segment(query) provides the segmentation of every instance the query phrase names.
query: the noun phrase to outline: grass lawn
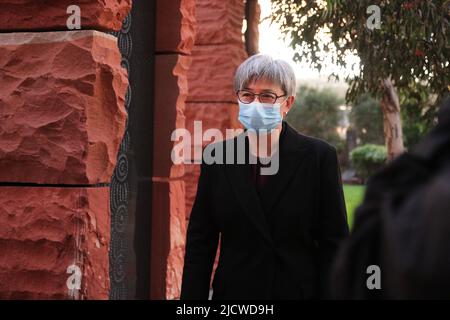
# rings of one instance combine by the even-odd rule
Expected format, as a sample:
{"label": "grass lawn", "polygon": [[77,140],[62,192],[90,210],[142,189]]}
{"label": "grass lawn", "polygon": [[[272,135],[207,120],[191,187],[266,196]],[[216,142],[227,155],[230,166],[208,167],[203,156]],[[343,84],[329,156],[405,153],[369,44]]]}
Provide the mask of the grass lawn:
{"label": "grass lawn", "polygon": [[344,192],[347,210],[348,219],[349,227],[351,228],[353,224],[354,211],[359,205],[362,201],[364,196],[365,189],[365,185],[344,185],[343,188],[344,188]]}

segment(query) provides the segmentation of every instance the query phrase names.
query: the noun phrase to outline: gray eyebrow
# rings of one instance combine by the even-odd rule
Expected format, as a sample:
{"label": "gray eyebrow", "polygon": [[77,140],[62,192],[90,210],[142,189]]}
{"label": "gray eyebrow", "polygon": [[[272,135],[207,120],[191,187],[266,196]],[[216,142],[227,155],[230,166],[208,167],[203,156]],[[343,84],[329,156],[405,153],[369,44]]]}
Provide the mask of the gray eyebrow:
{"label": "gray eyebrow", "polygon": [[[275,92],[270,89],[262,89],[262,92],[265,93],[273,93],[273,94],[277,95]],[[242,90],[251,91],[251,89],[247,87],[242,88],[244,89],[240,89]]]}

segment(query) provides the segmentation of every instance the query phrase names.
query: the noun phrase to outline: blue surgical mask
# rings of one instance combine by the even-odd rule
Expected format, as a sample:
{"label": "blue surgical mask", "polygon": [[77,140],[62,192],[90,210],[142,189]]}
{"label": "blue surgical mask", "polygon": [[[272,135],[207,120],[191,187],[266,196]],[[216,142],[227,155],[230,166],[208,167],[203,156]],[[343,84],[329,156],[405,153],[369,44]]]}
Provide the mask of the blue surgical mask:
{"label": "blue surgical mask", "polygon": [[246,129],[257,131],[264,129],[268,131],[274,129],[281,123],[282,119],[280,111],[281,104],[267,104],[254,101],[253,103],[245,104],[239,101],[239,120],[243,125]]}

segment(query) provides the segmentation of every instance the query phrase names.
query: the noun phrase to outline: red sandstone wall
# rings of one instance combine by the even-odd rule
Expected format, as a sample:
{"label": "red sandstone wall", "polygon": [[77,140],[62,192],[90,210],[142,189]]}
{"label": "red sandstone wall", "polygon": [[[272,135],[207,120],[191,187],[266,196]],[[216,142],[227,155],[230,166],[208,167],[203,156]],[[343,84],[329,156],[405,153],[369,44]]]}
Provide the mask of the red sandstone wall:
{"label": "red sandstone wall", "polygon": [[[109,187],[97,188],[26,187],[10,187],[0,188],[0,299],[107,299],[109,292],[109,265],[108,256],[110,219],[108,214],[109,210]],[[77,265],[82,273],[80,291],[71,293],[67,285],[70,275],[67,271],[70,265]]]}
{"label": "red sandstone wall", "polygon": [[[0,31],[11,31],[0,36],[0,68],[5,71],[0,76],[0,182],[62,184],[91,184],[109,181],[116,159],[117,150],[124,130],[126,114],[123,105],[127,82],[125,72],[120,66],[120,54],[112,37],[96,32],[67,31],[58,33],[20,34],[14,32],[21,30],[64,30],[66,21],[66,9],[71,0],[54,1],[4,0],[0,13]],[[186,223],[195,195],[199,169],[197,165],[173,165],[169,156],[173,146],[170,135],[177,128],[192,128],[194,120],[202,120],[204,129],[215,127],[221,129],[239,127],[236,104],[232,88],[232,81],[235,69],[246,57],[241,31],[244,14],[244,0],[157,0],[157,19],[155,71],[154,150],[151,266],[152,270],[151,298],[179,298],[183,261]],[[108,299],[109,187],[88,188],[4,186],[0,188],[0,298],[59,298]],[[83,28],[119,30],[123,19],[130,9],[131,0],[117,0],[97,1],[85,0],[76,2],[81,7]],[[82,271],[81,291],[68,291],[66,283],[69,276],[66,272],[69,263],[79,265]]]}
{"label": "red sandstone wall", "polygon": [[[197,0],[196,6],[198,29],[194,48],[192,53],[193,57],[191,68],[188,74],[189,94],[187,98],[185,114],[186,118],[186,126],[192,133],[194,121],[201,120],[203,129],[216,128],[222,131],[225,137],[225,128],[240,128],[237,118],[238,107],[233,89],[233,81],[235,70],[247,57],[242,35],[242,27],[245,16],[244,0],[231,0],[227,1],[215,0]],[[187,165],[184,179],[186,184],[186,218],[189,217],[196,191],[199,172],[199,165]]]}
{"label": "red sandstone wall", "polygon": [[67,8],[71,5],[79,5],[81,12],[81,21],[82,29],[111,30],[121,30],[122,22],[130,10],[132,0],[79,0],[75,1],[71,0],[2,0],[0,14],[0,28],[4,31],[11,31],[60,30],[67,30],[66,23],[68,17]]}
{"label": "red sandstone wall", "polygon": [[0,99],[1,128],[0,139],[0,182],[26,182],[60,184],[95,184],[109,181],[115,166],[117,150],[125,128],[126,111],[123,105],[124,93],[128,84],[126,74],[120,65],[121,57],[114,37],[95,31],[78,31],[72,32],[18,33],[0,35],[0,80],[1,84]]}
{"label": "red sandstone wall", "polygon": [[[246,57],[242,34],[242,27],[244,16],[244,0],[223,1],[219,0],[178,0],[164,1],[157,1],[157,47],[155,89],[155,112],[154,133],[155,137],[153,191],[153,225],[152,250],[152,257],[164,257],[152,263],[153,274],[166,270],[166,279],[152,279],[152,298],[164,297],[170,299],[178,298],[181,282],[184,254],[186,219],[190,212],[196,189],[199,172],[199,165],[173,165],[169,155],[175,143],[170,141],[170,135],[176,128],[186,128],[192,133],[194,120],[203,120],[203,130],[211,128],[225,129],[239,127],[237,120],[237,104],[233,93],[232,82],[235,70]],[[164,235],[168,233],[170,238],[167,242]],[[164,213],[169,210],[169,217]],[[163,287],[157,282],[163,282]]]}
{"label": "red sandstone wall", "polygon": [[184,164],[174,165],[171,159],[171,152],[175,142],[171,141],[172,132],[177,129],[185,127],[185,101],[189,91],[187,75],[192,61],[191,54],[194,42],[196,26],[195,11],[195,0],[157,0],[156,46],[155,67],[155,80],[154,127],[154,160],[153,173],[151,261],[151,299],[174,299],[179,297],[183,264],[185,235],[185,185],[183,180],[184,170]]}
{"label": "red sandstone wall", "polygon": [[[193,133],[194,121],[201,120],[203,131],[213,127],[221,130],[225,139],[225,128],[242,128],[237,118],[238,108],[233,88],[233,81],[235,70],[247,57],[242,31],[243,21],[245,17],[245,9],[244,0],[231,0],[227,1],[215,0],[197,0],[196,5],[198,27],[194,49],[192,65],[188,73],[189,93],[186,103],[185,115],[186,119],[186,127]],[[200,171],[199,165],[191,164],[185,166],[185,173],[184,177],[186,193],[186,224],[187,224],[197,189],[197,184]],[[193,143],[193,149],[199,147]],[[203,147],[209,142],[202,142]]]}
{"label": "red sandstone wall", "polygon": [[[55,299],[107,299],[109,292],[109,266],[108,255],[110,234],[109,187],[78,187],[70,185],[105,183],[109,182],[116,162],[117,151],[125,129],[126,112],[124,106],[125,92],[128,84],[126,72],[120,65],[121,58],[115,37],[96,31],[75,31],[28,33],[17,33],[16,30],[59,29],[65,26],[67,1],[45,1],[5,0],[0,13],[0,31],[12,31],[0,35],[0,182],[12,184],[23,183],[36,185],[0,186],[0,298]],[[130,9],[130,1],[110,0],[106,1],[79,1],[82,11],[82,25],[104,29],[119,29],[123,18]],[[81,270],[81,285],[79,290],[70,290],[67,283],[71,275],[66,269],[74,264]]]}

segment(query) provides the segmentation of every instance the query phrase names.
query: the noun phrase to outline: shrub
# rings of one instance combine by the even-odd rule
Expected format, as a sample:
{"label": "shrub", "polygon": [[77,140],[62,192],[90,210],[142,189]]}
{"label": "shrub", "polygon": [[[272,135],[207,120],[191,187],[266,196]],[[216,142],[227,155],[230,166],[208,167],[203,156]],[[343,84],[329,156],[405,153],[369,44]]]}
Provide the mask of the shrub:
{"label": "shrub", "polygon": [[366,182],[368,178],[372,175],[383,166],[387,158],[387,154],[386,147],[382,145],[366,144],[361,146],[354,149],[350,154],[350,158],[356,170],[358,175]]}

